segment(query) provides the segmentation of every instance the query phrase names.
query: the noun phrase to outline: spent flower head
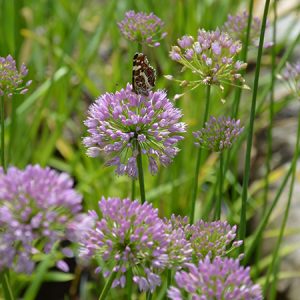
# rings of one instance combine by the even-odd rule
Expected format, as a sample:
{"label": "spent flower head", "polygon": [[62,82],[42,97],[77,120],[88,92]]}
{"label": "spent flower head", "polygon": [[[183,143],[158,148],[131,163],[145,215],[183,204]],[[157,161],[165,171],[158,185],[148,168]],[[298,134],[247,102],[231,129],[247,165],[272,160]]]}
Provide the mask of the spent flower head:
{"label": "spent flower head", "polygon": [[125,13],[125,17],[122,21],[117,24],[124,37],[131,41],[134,41],[141,44],[146,44],[149,46],[156,47],[160,45],[159,41],[166,36],[166,32],[161,31],[165,23],[158,17],[152,13],[148,14],[141,12],[136,13],[135,11],[129,11]]}
{"label": "spent flower head", "polygon": [[[201,79],[188,82],[185,79],[184,81],[176,80],[175,81],[181,82],[181,85],[188,85],[196,87],[200,84],[211,85],[216,85],[223,89],[223,84],[228,84],[235,85],[237,81],[243,84],[244,80],[241,75],[241,71],[246,68],[247,64],[241,61],[237,60],[237,55],[241,50],[242,46],[240,41],[235,41],[226,33],[219,30],[213,31],[207,31],[201,28],[196,39],[194,37],[186,35],[179,39],[178,40],[178,46],[173,46],[170,52],[171,59],[179,63],[185,67],[182,69],[189,69]],[[172,76],[166,75],[166,79],[173,79]]]}
{"label": "spent flower head", "polygon": [[195,144],[197,146],[208,149],[215,152],[220,152],[228,148],[230,148],[235,141],[237,137],[241,134],[244,128],[240,125],[240,120],[234,120],[229,117],[227,118],[223,116],[218,118],[211,116],[209,120],[205,123],[205,127],[200,130],[193,133],[193,134],[197,141]]}
{"label": "spent flower head", "polygon": [[133,201],[129,199],[110,198],[106,199],[104,198],[98,203],[103,218],[98,219],[95,211],[90,212],[93,217],[97,219],[95,228],[90,230],[81,244],[80,257],[84,259],[100,259],[104,264],[102,268],[98,267],[96,270],[102,272],[106,277],[113,272],[117,273],[113,285],[124,287],[126,283],[126,277],[127,271],[132,270],[133,275],[132,279],[139,287],[141,291],[149,290],[153,292],[155,288],[161,284],[159,273],[168,266],[169,260],[167,250],[169,242],[166,225],[158,216],[158,211],[146,202],[141,205],[137,200]]}
{"label": "spent flower head", "polygon": [[5,175],[1,167],[0,172],[0,271],[6,268],[11,268],[16,272],[23,272],[28,273],[32,272],[35,264],[34,259],[34,254],[41,252],[49,252],[55,243],[70,238],[66,232],[68,226],[75,222],[81,208],[81,197],[73,188],[73,182],[67,173],[59,173],[49,168],[42,168],[38,165],[33,166],[29,165],[24,170],[20,170],[14,167],[10,167]]}
{"label": "spent flower head", "polygon": [[299,98],[300,98],[300,60],[293,64],[287,63],[284,69],[281,74],[278,77],[287,83],[291,91]]}
{"label": "spent flower head", "polygon": [[158,169],[158,161],[164,166],[168,165],[179,151],[176,145],[179,141],[183,139],[182,135],[185,131],[186,125],[182,122],[178,122],[182,115],[181,111],[175,107],[168,99],[165,91],[150,92],[147,97],[134,93],[129,83],[126,88],[114,94],[107,93],[99,97],[95,103],[90,106],[85,124],[88,128],[90,136],[83,138],[84,145],[88,148],[87,154],[92,157],[96,157],[102,152],[110,157],[106,165],[116,165],[116,173],[119,175],[127,174],[131,177],[136,178],[138,174],[137,161],[137,157],[140,153],[148,158],[149,171],[153,174],[157,173]]}
{"label": "spent flower head", "polygon": [[28,87],[32,81],[24,82],[24,77],[28,74],[28,70],[24,64],[21,65],[20,70],[17,69],[15,61],[11,55],[6,56],[8,57],[0,57],[0,96],[6,95],[10,97],[14,94],[24,94],[28,92]]}
{"label": "spent flower head", "polygon": [[177,271],[175,277],[177,287],[173,286],[168,290],[168,297],[173,300],[183,300],[187,299],[204,300],[214,299],[217,300],[226,300],[230,299],[239,300],[263,300],[261,289],[259,285],[253,283],[250,277],[250,268],[241,266],[238,260],[216,257],[212,262],[208,256],[203,260],[201,260],[197,266],[193,264],[188,264],[188,271]]}
{"label": "spent flower head", "polygon": [[186,228],[186,234],[191,244],[193,251],[193,257],[194,261],[199,261],[199,259],[204,259],[207,255],[212,259],[218,256],[224,256],[228,254],[234,249],[238,247],[242,244],[242,241],[234,241],[236,237],[236,225],[232,226],[225,221],[220,221],[206,222],[201,220],[190,226]]}
{"label": "spent flower head", "polygon": [[[223,30],[227,32],[230,36],[236,40],[244,41],[246,36],[249,16],[249,14],[246,10],[241,13],[234,16],[229,14],[226,21],[223,26]],[[249,46],[258,47],[259,43],[260,34],[261,26],[261,20],[257,17],[252,18],[249,40]],[[271,42],[264,42],[263,48],[268,48],[274,44]],[[266,28],[270,25],[267,21]]]}

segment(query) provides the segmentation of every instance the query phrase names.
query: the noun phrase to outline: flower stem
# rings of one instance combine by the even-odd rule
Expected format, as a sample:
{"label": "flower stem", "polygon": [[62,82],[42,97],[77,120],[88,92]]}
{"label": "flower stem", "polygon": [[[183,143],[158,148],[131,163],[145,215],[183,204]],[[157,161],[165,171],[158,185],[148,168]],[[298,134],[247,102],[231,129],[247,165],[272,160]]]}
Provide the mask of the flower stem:
{"label": "flower stem", "polygon": [[[265,214],[267,206],[269,186],[269,177],[271,170],[272,148],[272,132],[274,120],[274,90],[276,78],[276,36],[277,14],[277,0],[274,0],[273,7],[274,20],[273,21],[273,30],[272,41],[273,43],[271,57],[271,80],[270,93],[269,116],[269,123],[267,131],[267,155],[265,165],[265,175],[264,181],[265,183],[263,195],[263,203],[262,216]],[[256,264],[258,264],[260,260],[261,252],[261,243],[258,243],[256,254]]]}
{"label": "flower stem", "polygon": [[135,198],[135,179],[132,179],[131,194],[131,200],[134,200]]}
{"label": "flower stem", "polygon": [[299,157],[300,153],[300,112],[298,115],[298,121],[297,136],[294,155],[291,168],[292,168],[292,172],[288,198],[280,230],[278,238],[275,246],[275,250],[273,251],[273,255],[271,263],[268,269],[268,270],[264,287],[264,292],[266,293],[267,292],[271,274],[273,274],[274,270],[275,263],[279,258],[278,256],[281,242],[283,237],[288,217],[293,193],[296,174],[297,165],[297,161]]}
{"label": "flower stem", "polygon": [[282,194],[292,172],[292,165],[290,165],[288,170],[270,206],[265,214],[253,236],[252,242],[251,242],[250,246],[246,248],[244,262],[246,265],[252,257],[252,254],[257,247],[264,229],[265,229],[266,225],[267,225],[271,215],[280,198],[281,194]]}
{"label": "flower stem", "polygon": [[16,130],[16,118],[17,100],[17,96],[15,99],[11,99],[12,110],[11,111],[11,121],[10,126],[9,141],[7,155],[7,163],[9,166],[10,160],[11,162],[12,150],[14,146],[14,137]]}
{"label": "flower stem", "polygon": [[276,67],[276,34],[277,12],[277,0],[275,0],[273,6],[274,4],[274,14],[273,33],[273,37],[272,56],[271,61],[272,61],[271,84],[270,90],[271,90],[270,96],[269,117],[269,123],[267,135],[267,151],[266,166],[265,181],[265,185],[263,199],[263,213],[265,213],[267,203],[269,184],[269,174],[271,170],[272,145],[272,132],[274,112],[274,88],[276,79],[276,75],[275,71]]}
{"label": "flower stem", "polygon": [[126,277],[126,283],[127,295],[127,299],[129,300],[131,299],[132,291],[132,271],[130,268],[127,272]]}
{"label": "flower stem", "polygon": [[[198,151],[196,165],[194,181],[194,184],[192,197],[190,215],[190,221],[191,225],[194,221],[194,218],[196,201],[198,190],[198,180],[199,172],[201,164],[202,148],[200,147]],[[211,87],[209,84],[207,87],[206,93],[206,97],[205,110],[204,117],[202,125],[203,128],[208,118],[209,108],[210,97]]]}
{"label": "flower stem", "polygon": [[221,216],[222,195],[223,193],[223,162],[223,152],[220,152],[219,161],[219,196],[217,199],[215,212],[215,216],[214,219],[216,220],[220,220]]}
{"label": "flower stem", "polygon": [[2,288],[3,289],[4,297],[5,300],[14,300],[14,298],[10,284],[9,275],[9,274],[8,270],[3,270],[0,275]]}
{"label": "flower stem", "polygon": [[142,155],[140,145],[138,145],[138,153],[137,158],[138,174],[140,190],[141,203],[143,204],[145,201],[145,193],[144,178],[142,162]]}
{"label": "flower stem", "polygon": [[[250,0],[249,5],[248,12],[249,10],[249,16],[247,26],[246,34],[244,38],[242,51],[241,54],[241,61],[247,62],[248,48],[249,44],[252,19],[253,12],[254,0]],[[235,90],[234,99],[232,107],[232,118],[237,119],[239,110],[240,101],[242,93],[242,88],[239,88]],[[225,170],[227,170],[231,157],[232,152],[230,148],[227,153],[225,162],[224,167]],[[236,164],[232,167],[235,171],[237,169]],[[234,189],[233,196],[233,201],[235,198],[235,191]],[[237,178],[236,176],[234,185],[238,182]],[[242,76],[246,70],[242,70]]]}
{"label": "flower stem", "polygon": [[142,51],[142,44],[140,43],[138,43],[138,45],[137,49],[138,53],[141,53]]}
{"label": "flower stem", "polygon": [[151,300],[152,298],[152,293],[151,292],[147,292],[146,300]]}
{"label": "flower stem", "polygon": [[[247,60],[248,49],[250,37],[251,26],[252,22],[253,8],[254,4],[254,0],[250,0],[249,5],[249,16],[247,26],[246,35],[243,41],[243,47],[241,55],[241,60],[244,62],[248,61]],[[233,118],[235,118],[236,119],[238,115],[239,107],[242,91],[241,87],[240,89],[236,89],[235,94],[233,106]],[[245,70],[241,71],[244,72],[244,71]]]}
{"label": "flower stem", "polygon": [[166,282],[167,280],[166,289],[166,293],[164,299],[167,299],[165,300],[169,299],[167,293],[168,288],[171,286],[172,282],[172,271],[173,270],[169,269],[167,271],[167,278]]}
{"label": "flower stem", "polygon": [[108,292],[109,292],[113,282],[117,274],[117,272],[111,272],[111,273],[101,293],[99,297],[99,300],[103,300],[106,299]]}
{"label": "flower stem", "polygon": [[246,224],[246,215],[248,192],[248,187],[250,175],[250,171],[251,153],[253,138],[254,120],[255,118],[256,104],[258,89],[260,70],[264,38],[265,34],[266,24],[270,0],[265,1],[264,11],[261,30],[260,34],[260,38],[258,51],[257,62],[255,73],[253,92],[252,99],[250,117],[246,151],[244,172],[242,192],[242,202],[240,218],[240,225],[238,234],[239,240],[243,240],[244,242],[239,249],[242,254],[245,246]]}
{"label": "flower stem", "polygon": [[[0,96],[0,116],[1,122],[0,120],[1,126],[1,139],[0,137],[1,143],[0,141],[1,147],[1,164],[3,168],[4,172],[6,172],[5,155],[5,116],[4,109],[5,111],[4,101],[4,97]],[[11,288],[10,283],[9,274],[9,270],[5,270],[1,272],[0,276],[2,288],[4,293],[5,297],[6,300],[13,300],[14,298]]]}
{"label": "flower stem", "polygon": [[4,172],[6,172],[5,157],[5,131],[4,133],[5,128],[4,124],[5,120],[4,111],[4,96],[0,97],[0,106],[1,114],[0,112],[1,124],[1,164],[3,168]]}

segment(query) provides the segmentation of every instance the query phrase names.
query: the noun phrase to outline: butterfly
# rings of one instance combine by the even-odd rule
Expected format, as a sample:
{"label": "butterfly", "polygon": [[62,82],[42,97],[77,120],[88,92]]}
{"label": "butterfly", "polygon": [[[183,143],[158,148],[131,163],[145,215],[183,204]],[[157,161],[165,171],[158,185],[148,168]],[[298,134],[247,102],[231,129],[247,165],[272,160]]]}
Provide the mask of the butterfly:
{"label": "butterfly", "polygon": [[147,96],[149,95],[149,91],[155,86],[156,76],[156,72],[154,68],[150,65],[147,58],[145,54],[141,53],[136,53],[133,58],[132,84],[134,92],[139,95]]}

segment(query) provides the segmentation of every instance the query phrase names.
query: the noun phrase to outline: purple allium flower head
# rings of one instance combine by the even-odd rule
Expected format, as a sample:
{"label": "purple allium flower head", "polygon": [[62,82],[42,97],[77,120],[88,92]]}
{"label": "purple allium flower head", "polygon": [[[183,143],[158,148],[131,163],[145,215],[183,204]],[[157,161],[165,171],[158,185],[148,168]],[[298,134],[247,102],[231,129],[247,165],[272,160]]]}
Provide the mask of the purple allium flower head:
{"label": "purple allium flower head", "polygon": [[146,44],[153,47],[156,47],[160,45],[159,41],[166,36],[166,32],[162,32],[162,30],[164,23],[162,20],[152,13],[148,14],[140,12],[136,13],[133,11],[129,11],[125,13],[125,18],[120,22],[118,24],[120,30],[124,36],[126,38],[131,41],[134,41],[142,44]]}
{"label": "purple allium flower head", "polygon": [[[227,32],[234,39],[243,41],[246,35],[248,23],[249,15],[247,11],[243,11],[243,12],[235,16],[229,15],[228,16],[227,20],[223,26],[223,30]],[[261,25],[261,21],[258,17],[254,17],[251,23],[251,27],[249,41],[249,46],[251,46],[258,47],[260,34]],[[268,47],[272,46],[272,42],[265,42],[264,44],[264,48],[268,48]],[[267,21],[266,27],[268,27],[268,23]]]}
{"label": "purple allium flower head", "polygon": [[170,219],[166,219],[164,220],[169,222],[168,223],[172,225],[173,229],[181,229],[186,230],[186,228],[190,226],[189,223],[188,217],[186,216],[183,217],[179,215],[176,215],[172,214]]}
{"label": "purple allium flower head", "polygon": [[287,63],[284,69],[281,74],[278,77],[283,80],[286,81],[289,86],[290,90],[299,98],[300,98],[300,60],[293,64]]}
{"label": "purple allium flower head", "polygon": [[[130,268],[134,274],[132,280],[139,286],[140,291],[148,290],[152,291],[161,284],[161,280],[158,274],[166,268],[169,264],[168,251],[169,238],[166,225],[158,216],[158,211],[146,202],[141,205],[137,200],[133,201],[126,199],[122,200],[118,198],[103,198],[99,203],[99,207],[102,215],[101,219],[97,220],[95,228],[90,230],[81,245],[80,257],[84,259],[95,258],[99,258],[105,263],[102,269],[103,275],[108,275],[112,272],[118,272],[113,285],[124,287],[126,282],[126,273]],[[92,216],[97,213],[91,212]]]}
{"label": "purple allium flower head", "polygon": [[214,31],[206,31],[203,29],[198,30],[198,36],[195,40],[192,36],[184,36],[178,40],[178,45],[171,48],[170,55],[171,59],[183,65],[185,69],[189,69],[201,79],[199,80],[190,81],[189,85],[210,84],[210,85],[214,84],[223,88],[222,83],[232,84],[238,80],[244,84],[244,80],[240,74],[240,70],[245,69],[247,64],[243,62],[239,63],[239,68],[235,67],[236,58],[242,47],[240,41],[235,41],[226,33],[218,30]]}
{"label": "purple allium flower head", "polygon": [[178,109],[167,99],[166,92],[162,91],[150,92],[149,96],[145,97],[137,94],[132,91],[132,87],[129,83],[126,88],[114,94],[107,93],[99,97],[94,104],[91,105],[88,112],[88,118],[85,122],[90,136],[84,138],[83,142],[88,149],[87,154],[92,157],[97,157],[101,151],[112,158],[106,164],[116,166],[116,173],[120,175],[126,174],[133,178],[137,177],[138,172],[137,165],[137,156],[141,148],[141,155],[146,155],[149,161],[149,170],[154,175],[158,170],[157,165],[158,161],[165,166],[170,163],[179,150],[176,145],[179,141],[183,139],[182,135],[185,131],[186,125],[178,120],[182,117],[182,112]]}
{"label": "purple allium flower head", "polygon": [[185,231],[193,248],[193,259],[196,261],[203,259],[208,255],[211,259],[217,256],[224,256],[233,250],[241,245],[242,241],[233,241],[236,237],[236,226],[231,226],[225,221],[205,222],[201,220],[194,224],[190,225],[192,226],[186,227]]}
{"label": "purple allium flower head", "polygon": [[183,217],[171,215],[171,219],[164,218],[164,222],[166,225],[166,231],[168,234],[168,245],[169,267],[171,269],[181,269],[186,263],[191,261],[192,257],[193,249],[190,242],[187,238],[186,231],[186,227],[189,226],[187,217],[181,218]]}
{"label": "purple allium flower head", "polygon": [[10,167],[6,174],[0,168],[0,270],[7,268],[11,268],[16,272],[20,272],[31,273],[34,267],[33,254],[40,252],[49,252],[55,243],[69,238],[66,233],[66,229],[75,219],[81,209],[81,197],[73,188],[73,182],[67,174],[63,173],[59,173],[49,168],[42,168],[37,165],[34,166],[28,165],[25,170],[20,170],[14,167]]}
{"label": "purple allium flower head", "polygon": [[28,70],[24,64],[22,64],[20,70],[17,69],[15,61],[11,55],[6,56],[8,57],[0,57],[0,96],[6,95],[10,97],[14,94],[24,94],[28,91],[27,87],[31,84],[31,80],[24,84],[23,78],[28,74]]}
{"label": "purple allium flower head", "polygon": [[253,283],[250,277],[250,268],[246,267],[240,266],[239,261],[233,259],[216,257],[212,262],[208,256],[203,260],[201,260],[197,266],[193,264],[188,264],[188,271],[176,271],[175,280],[178,287],[171,286],[168,292],[168,297],[173,300],[183,300],[187,299],[204,300],[214,299],[219,300],[226,300],[230,299],[239,300],[263,300],[261,289],[259,285]]}
{"label": "purple allium flower head", "polygon": [[189,247],[190,251],[185,253],[189,261],[192,257],[193,262],[195,263],[204,258],[208,255],[212,259],[218,256],[224,256],[228,254],[233,250],[241,245],[242,241],[236,240],[235,242],[237,225],[231,226],[225,221],[221,221],[207,222],[200,220],[194,224],[189,224],[188,217],[184,217],[172,215],[170,219],[165,219],[165,223],[175,231],[183,232]]}
{"label": "purple allium flower head", "polygon": [[198,131],[193,133],[193,134],[197,141],[195,145],[208,149],[212,151],[219,152],[231,147],[233,143],[236,139],[242,132],[244,128],[240,125],[240,120],[235,120],[230,118],[222,117],[216,118],[211,116],[208,122],[205,123],[205,127]]}

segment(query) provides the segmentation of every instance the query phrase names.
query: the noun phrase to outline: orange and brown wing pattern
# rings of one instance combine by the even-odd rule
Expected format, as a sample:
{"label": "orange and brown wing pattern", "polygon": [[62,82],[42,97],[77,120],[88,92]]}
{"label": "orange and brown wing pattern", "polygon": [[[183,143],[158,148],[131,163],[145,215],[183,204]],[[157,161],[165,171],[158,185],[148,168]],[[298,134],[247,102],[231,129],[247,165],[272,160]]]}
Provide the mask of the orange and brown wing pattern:
{"label": "orange and brown wing pattern", "polygon": [[146,56],[142,53],[137,53],[134,55],[133,62],[132,83],[133,87],[133,91],[137,94],[147,96],[149,95],[149,91],[155,86],[156,77],[156,73],[154,68],[150,65]]}

